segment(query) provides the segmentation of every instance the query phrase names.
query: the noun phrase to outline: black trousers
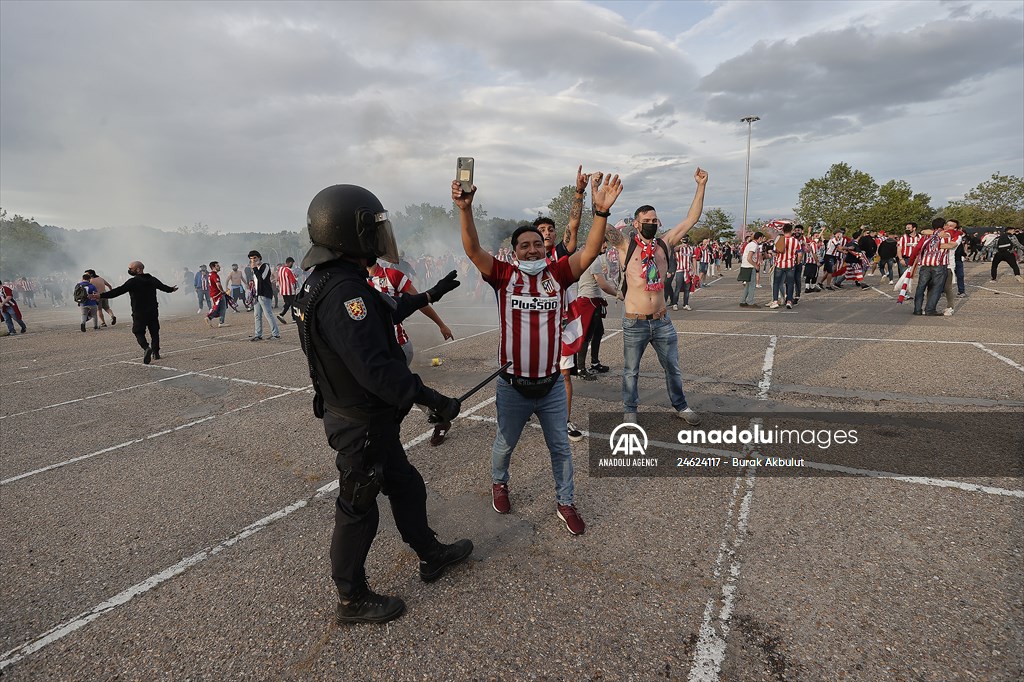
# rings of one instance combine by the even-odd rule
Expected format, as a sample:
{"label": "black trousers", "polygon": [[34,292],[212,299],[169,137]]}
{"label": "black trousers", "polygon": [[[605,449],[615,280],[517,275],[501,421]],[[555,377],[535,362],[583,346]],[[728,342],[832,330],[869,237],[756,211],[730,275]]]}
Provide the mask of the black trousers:
{"label": "black trousers", "polygon": [[818,271],[818,265],[815,263],[803,263],[803,274],[805,283],[809,285],[816,282]]}
{"label": "black trousers", "polygon": [[[160,348],[159,331],[160,327],[159,322],[157,317],[147,318],[139,318],[133,315],[133,319],[132,332],[135,336],[140,346],[144,349],[152,348],[154,352],[159,352]],[[151,341],[147,341],[146,334],[147,329],[149,332]]]}
{"label": "black trousers", "polygon": [[1016,275],[1020,275],[1020,270],[1013,253],[1011,249],[1002,249],[996,251],[996,253],[992,260],[991,269],[991,279],[995,280],[997,268],[1000,262],[1005,261],[1009,263],[1015,276]]}
{"label": "black trousers", "polygon": [[365,480],[376,472],[383,493],[388,497],[395,522],[402,539],[422,557],[436,543],[435,534],[428,525],[426,510],[426,489],[422,476],[408,460],[400,440],[400,423],[395,423],[373,428],[326,412],[323,420],[329,443],[337,453],[336,462],[342,481],[335,507],[335,522],[330,551],[333,578],[341,598],[357,595],[366,583],[365,561],[378,529],[379,511],[376,498],[355,504],[343,494],[346,489],[345,475]]}
{"label": "black trousers", "polygon": [[795,298],[800,298],[802,291],[802,275],[805,264],[801,263],[794,264],[794,292]]}
{"label": "black trousers", "polygon": [[295,309],[294,304],[296,295],[287,295],[281,294],[284,301],[284,306],[279,314],[282,318],[291,308],[292,314],[292,320],[296,321],[298,318],[295,313]]}
{"label": "black trousers", "polygon": [[575,359],[577,370],[581,369],[586,367],[586,358],[589,346],[591,350],[591,364],[599,364],[599,356],[601,340],[604,332],[603,318],[601,316],[601,309],[594,312],[588,332],[588,333],[580,350],[577,354]]}

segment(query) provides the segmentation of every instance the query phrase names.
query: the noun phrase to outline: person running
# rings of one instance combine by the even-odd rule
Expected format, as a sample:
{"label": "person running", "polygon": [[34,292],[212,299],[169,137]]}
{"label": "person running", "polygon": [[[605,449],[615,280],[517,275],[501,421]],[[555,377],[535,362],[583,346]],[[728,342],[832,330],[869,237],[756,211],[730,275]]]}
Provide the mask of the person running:
{"label": "person running", "polygon": [[14,326],[14,322],[17,321],[20,327],[22,334],[26,333],[27,327],[22,317],[17,303],[15,299],[15,293],[13,287],[7,284],[0,284],[0,312],[2,312],[2,317],[7,327],[8,335],[17,335]]}
{"label": "person running", "polygon": [[511,241],[519,265],[513,265],[497,260],[481,246],[473,215],[473,202],[477,188],[464,193],[458,181],[452,181],[452,198],[459,212],[463,250],[497,295],[500,331],[499,364],[512,363],[509,369],[501,374],[496,391],[497,434],[492,448],[491,475],[492,505],[496,512],[507,515],[511,509],[508,486],[510,459],[529,417],[537,414],[550,454],[556,497],[556,513],[572,535],[584,534],[586,525],[575,507],[572,456],[567,432],[568,412],[565,384],[560,378],[559,364],[564,291],[583,275],[600,253],[611,208],[623,189],[618,176],[608,177],[596,172],[592,178],[592,199],[595,217],[585,246],[571,255],[551,262],[547,261],[544,238],[536,226],[524,225],[514,230]]}
{"label": "person running", "polygon": [[[107,326],[105,318],[105,313],[109,313],[111,320],[111,326],[116,325],[116,317],[113,313],[108,301],[105,299],[100,299],[97,311],[102,328]],[[108,291],[113,288],[108,281],[96,274],[95,270],[91,269],[85,271],[92,275],[91,284],[96,288],[98,292]]]}
{"label": "person running", "polygon": [[[209,265],[209,295],[212,302],[212,306],[209,314],[205,318],[206,322],[210,327],[215,328],[228,326],[226,319],[226,315],[228,295],[223,283],[220,277],[221,267],[218,261],[211,261]],[[219,316],[219,323],[216,321]]]}
{"label": "person running", "polygon": [[700,418],[688,405],[682,384],[682,376],[679,366],[677,332],[670,319],[661,294],[670,251],[701,217],[708,174],[698,167],[694,174],[696,192],[686,217],[660,240],[656,235],[661,222],[653,205],[641,205],[634,213],[634,231],[627,240],[620,232],[615,238],[625,276],[623,330],[624,364],[622,387],[624,421],[636,423],[639,400],[638,381],[641,359],[648,345],[653,346],[663,369],[669,398],[676,415],[691,425],[700,424]]}
{"label": "person running", "polygon": [[98,293],[94,285],[91,284],[92,275],[88,272],[82,274],[82,280],[76,285],[75,292],[75,299],[80,308],[81,314],[81,320],[80,329],[82,333],[86,332],[86,324],[91,318],[93,321],[93,330],[99,330],[98,315],[98,302],[93,296]]}
{"label": "person running", "polygon": [[[95,294],[95,299],[115,298],[128,292],[130,298],[133,322],[132,331],[144,352],[143,363],[149,365],[152,359],[160,360],[160,347],[157,290],[172,293],[178,290],[178,286],[169,286],[144,271],[145,265],[140,261],[132,261],[128,267],[129,279],[120,286],[105,292]],[[147,340],[146,335],[147,330],[151,340]]]}
{"label": "person running", "polygon": [[293,324],[299,319],[295,311],[294,301],[298,291],[298,281],[293,271],[294,261],[293,257],[288,257],[283,265],[279,266],[277,274],[277,280],[281,296],[284,302],[284,306],[277,316],[282,324],[287,324],[286,313],[291,312],[291,317]]}
{"label": "person running", "polygon": [[1024,251],[1017,236],[1019,231],[1015,228],[1008,228],[998,234],[993,242],[994,248],[991,264],[991,283],[997,283],[997,269],[1000,262],[1008,262],[1018,282],[1024,283],[1016,258],[1015,251]]}

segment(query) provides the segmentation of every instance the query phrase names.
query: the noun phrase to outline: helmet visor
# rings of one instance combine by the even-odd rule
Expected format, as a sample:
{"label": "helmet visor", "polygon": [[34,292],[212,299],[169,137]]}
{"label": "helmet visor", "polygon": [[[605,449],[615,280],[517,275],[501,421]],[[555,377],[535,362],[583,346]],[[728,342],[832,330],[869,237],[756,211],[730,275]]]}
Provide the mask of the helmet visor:
{"label": "helmet visor", "polygon": [[[387,261],[395,263],[399,261],[398,249],[390,220],[386,211],[382,211],[357,219],[358,231],[358,237],[360,245],[363,250]],[[372,220],[366,219],[372,216]]]}

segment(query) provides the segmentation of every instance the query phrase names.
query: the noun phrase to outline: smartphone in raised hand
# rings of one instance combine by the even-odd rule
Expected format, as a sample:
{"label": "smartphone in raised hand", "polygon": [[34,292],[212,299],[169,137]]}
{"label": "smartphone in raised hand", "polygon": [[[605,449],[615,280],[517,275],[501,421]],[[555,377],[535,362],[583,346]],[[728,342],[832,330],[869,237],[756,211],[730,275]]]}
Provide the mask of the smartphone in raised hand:
{"label": "smartphone in raised hand", "polygon": [[474,172],[474,157],[459,157],[457,160],[457,172],[456,177],[461,186],[462,192],[469,193],[473,191]]}

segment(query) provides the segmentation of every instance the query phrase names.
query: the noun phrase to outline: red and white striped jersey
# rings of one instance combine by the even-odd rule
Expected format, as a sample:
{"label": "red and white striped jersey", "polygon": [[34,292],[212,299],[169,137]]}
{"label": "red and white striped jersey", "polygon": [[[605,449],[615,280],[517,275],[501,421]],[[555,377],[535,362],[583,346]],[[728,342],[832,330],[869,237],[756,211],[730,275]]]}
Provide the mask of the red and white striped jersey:
{"label": "red and white striped jersey", "polygon": [[947,258],[950,251],[941,249],[942,245],[950,243],[948,236],[944,233],[936,233],[927,238],[922,244],[917,260],[917,264],[921,266],[943,266],[947,265]]}
{"label": "red and white striped jersey", "polygon": [[804,248],[804,258],[803,262],[806,264],[817,264],[818,260],[818,256],[817,255],[821,245],[820,241],[815,239],[805,239]]}
{"label": "red and white striped jersey", "polygon": [[698,261],[704,263],[711,263],[713,259],[711,248],[708,246],[696,247]]}
{"label": "red and white striped jersey", "polygon": [[297,280],[291,269],[282,264],[277,271],[277,279],[279,284],[280,294],[283,296],[296,294]]}
{"label": "red and white striped jersey", "polygon": [[831,256],[837,256],[839,248],[845,246],[847,239],[842,235],[836,234],[827,242],[825,254]]}
{"label": "red and white striped jersey", "polygon": [[[368,279],[369,284],[380,292],[396,298],[409,290],[411,283],[407,276],[397,269],[381,267],[379,264]],[[395,325],[396,338],[400,346],[409,342],[409,338],[401,323]]]}
{"label": "red and white striped jersey", "polygon": [[688,244],[682,244],[675,249],[676,267],[676,272],[685,274],[684,279],[688,279],[692,271],[692,263],[694,256],[694,247]]}
{"label": "red and white striped jersey", "polygon": [[566,291],[575,281],[567,258],[562,258],[548,264],[544,271],[534,276],[527,275],[514,266],[498,261],[494,262],[491,276],[484,279],[496,290],[499,307],[499,324],[501,331],[499,351],[499,363],[513,362],[509,373],[518,376],[532,378],[549,376],[558,372],[562,337],[563,301]]}
{"label": "red and white striped jersey", "polygon": [[897,241],[898,252],[900,256],[907,258],[911,255],[921,238],[920,235],[903,234]]}
{"label": "red and white striped jersey", "polygon": [[795,267],[798,261],[802,245],[800,240],[791,236],[782,236],[783,242],[781,249],[776,243],[776,249],[774,255],[774,264],[776,268],[785,269]]}

